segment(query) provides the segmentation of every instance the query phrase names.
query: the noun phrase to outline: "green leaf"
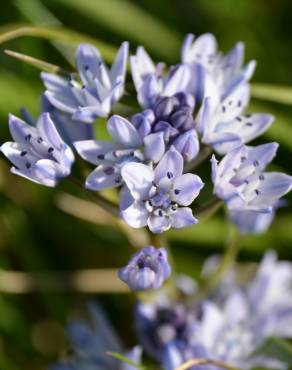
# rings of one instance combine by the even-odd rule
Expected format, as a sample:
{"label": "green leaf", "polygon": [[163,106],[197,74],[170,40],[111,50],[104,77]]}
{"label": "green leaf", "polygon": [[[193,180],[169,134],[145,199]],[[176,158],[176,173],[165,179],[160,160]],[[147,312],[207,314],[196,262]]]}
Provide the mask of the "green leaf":
{"label": "green leaf", "polygon": [[41,60],[27,55],[9,50],[5,50],[5,54],[6,54],[17,59],[29,64],[44,71],[52,73],[56,73],[61,71],[61,68],[58,66]]}
{"label": "green leaf", "polygon": [[268,131],[264,133],[264,136],[270,140],[277,141],[288,149],[292,150],[292,143],[291,139],[292,131],[292,127],[290,115],[284,113],[279,109],[267,104],[252,101],[250,105],[250,111],[267,112],[272,113],[275,117],[275,121],[268,130]]}
{"label": "green leaf", "polygon": [[38,111],[39,94],[40,90],[36,85],[29,83],[20,76],[4,70],[0,72],[0,115],[7,117],[8,112],[12,112],[14,113],[19,112],[19,108],[22,106],[25,107],[33,114],[37,113]]}
{"label": "green leaf", "polygon": [[252,97],[259,99],[264,100],[275,102],[283,104],[292,105],[292,87],[289,86],[289,87],[277,85],[263,84],[257,83],[253,83],[251,86],[251,91]]}
{"label": "green leaf", "polygon": [[137,363],[133,361],[119,353],[113,352],[107,352],[108,355],[120,361],[128,364],[137,369],[142,370],[147,370],[147,368],[143,365]]}
{"label": "green leaf", "polygon": [[94,20],[105,27],[110,29],[120,36],[136,41],[142,44],[147,48],[155,52],[161,57],[172,58],[177,55],[180,47],[180,37],[176,32],[169,28],[158,19],[138,6],[133,2],[126,0],[121,1],[117,0],[55,0],[57,3],[61,3],[75,10],[80,14],[82,14]]}
{"label": "green leaf", "polygon": [[0,28],[0,44],[17,38],[27,36],[41,38],[46,39],[52,41],[62,42],[70,45],[76,47],[79,43],[83,42],[87,42],[91,43],[97,47],[103,56],[107,61],[113,61],[116,54],[116,48],[102,41],[96,39],[84,34],[68,29],[64,27],[44,27],[27,25],[15,24],[9,24]]}
{"label": "green leaf", "polygon": [[292,366],[292,344],[289,342],[285,340],[277,338],[269,338],[260,349],[256,351],[256,354],[263,354],[277,359],[289,365],[289,367]]}

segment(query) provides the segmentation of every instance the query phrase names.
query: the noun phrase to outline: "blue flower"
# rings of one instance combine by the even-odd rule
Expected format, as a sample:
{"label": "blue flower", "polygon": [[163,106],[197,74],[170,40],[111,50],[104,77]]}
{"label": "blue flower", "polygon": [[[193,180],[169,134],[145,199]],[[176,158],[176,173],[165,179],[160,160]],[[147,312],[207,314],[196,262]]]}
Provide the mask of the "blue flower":
{"label": "blue flower", "polygon": [[120,370],[134,370],[134,367],[125,363],[119,362],[106,353],[110,351],[119,353],[124,352],[126,357],[137,363],[140,363],[142,352],[141,348],[138,346],[133,347],[130,351],[125,352],[115,332],[108,321],[106,316],[98,305],[91,303],[89,308],[92,324],[91,326],[77,321],[71,322],[68,327],[68,332],[73,352],[73,354],[68,360],[52,366],[51,365],[50,370],[83,370],[96,369],[111,370],[115,369]]}
{"label": "blue flower", "polygon": [[74,143],[76,149],[82,158],[98,167],[87,177],[85,186],[89,189],[94,190],[100,190],[106,188],[122,186],[123,180],[121,173],[121,169],[128,163],[132,162],[151,161],[158,162],[164,153],[165,147],[162,133],[155,133],[142,138],[133,124],[126,119],[118,115],[114,115],[107,121],[107,129],[109,133],[113,138],[115,142],[109,141],[92,140],[78,141]]}
{"label": "blue flower", "polygon": [[135,56],[130,57],[132,76],[137,93],[138,101],[143,108],[152,108],[158,98],[162,96],[172,96],[179,92],[184,92],[190,81],[190,72],[188,66],[180,65],[171,68],[169,72],[165,75],[163,74],[164,64],[160,62],[156,67],[148,54],[142,46],[139,46]]}
{"label": "blue flower", "polygon": [[213,34],[207,33],[199,36],[196,40],[194,34],[188,34],[183,42],[181,54],[182,56],[182,63],[190,67],[192,78],[189,85],[189,89],[196,97],[200,99],[204,96],[208,96],[210,87],[216,89],[221,99],[225,99],[238,85],[249,80],[252,76],[257,62],[251,61],[243,68],[244,50],[244,44],[240,42],[236,44],[234,48],[226,55],[221,54],[218,50],[217,42]]}
{"label": "blue flower", "polygon": [[244,144],[249,142],[264,133],[270,126],[275,118],[272,115],[264,113],[245,114],[244,112],[249,102],[249,91],[251,87],[245,82],[240,84],[228,95],[221,101],[217,89],[213,89],[204,100],[196,120],[197,124],[196,127],[202,136],[202,142],[212,146],[214,150],[220,154],[224,154]]}
{"label": "blue flower", "polygon": [[249,369],[258,367],[263,368],[286,368],[285,364],[276,359],[256,352],[268,337],[292,337],[292,293],[291,289],[292,277],[292,265],[288,262],[278,262],[275,252],[270,251],[265,254],[254,279],[244,288],[235,287],[229,294],[223,304],[219,304],[213,301],[207,301],[202,305],[201,318],[198,322],[195,342],[211,354],[212,358],[220,359],[237,368]]}
{"label": "blue flower", "polygon": [[271,162],[275,155],[278,147],[278,143],[270,143],[252,147],[242,146],[225,155],[219,164],[214,155],[212,158],[212,180],[214,184],[214,193],[221,199],[225,201],[229,210],[250,211],[254,211],[268,213],[272,212],[274,206],[277,200],[291,190],[292,184],[292,177],[286,174],[278,172],[264,172],[266,165]]}
{"label": "blue flower", "polygon": [[181,228],[193,225],[199,221],[192,215],[192,210],[188,207],[198,195],[204,184],[198,176],[190,173],[182,174],[183,170],[183,156],[172,146],[162,158],[155,169],[142,163],[129,163],[122,168],[121,174],[129,190],[121,193],[121,216],[129,225],[135,228],[139,228],[147,225],[152,232],[157,233],[161,233],[171,228]]}
{"label": "blue flower", "polygon": [[62,140],[55,127],[48,113],[42,113],[38,120],[35,128],[13,115],[9,115],[9,124],[10,132],[15,142],[6,142],[1,147],[2,153],[15,165],[11,169],[12,173],[19,175],[32,181],[46,186],[53,187],[57,184],[59,180],[70,175],[72,165],[74,161],[74,156],[70,147]]}
{"label": "blue flower", "polygon": [[[236,282],[236,275],[230,283],[228,291],[224,290],[223,296],[216,294],[217,288],[209,299],[192,304],[181,301],[171,301],[160,295],[156,301],[147,303],[139,302],[136,309],[136,326],[141,343],[147,352],[161,363],[165,370],[172,370],[188,360],[196,358],[202,358],[223,361],[233,367],[248,370],[254,368],[269,368],[286,369],[285,364],[277,359],[271,357],[263,352],[257,353],[268,337],[281,337],[288,338],[292,337],[292,264],[286,261],[278,262],[275,252],[269,251],[265,255],[254,278],[243,286],[239,286]],[[205,365],[197,369],[220,370],[214,366]]]}
{"label": "blue flower", "polygon": [[156,301],[148,303],[138,302],[135,312],[135,317],[136,329],[141,343],[144,349],[163,366],[164,370],[173,370],[187,360],[194,357],[195,348],[191,348],[192,338],[195,332],[197,324],[196,312],[179,301],[170,301],[164,296],[160,295]]}
{"label": "blue flower", "polygon": [[70,114],[62,112],[54,107],[48,100],[44,94],[41,100],[41,108],[42,112],[48,112],[53,120],[55,126],[63,140],[69,145],[72,146],[75,141],[93,139],[94,133],[94,129],[93,125],[86,124],[86,123],[75,120],[73,120]]}
{"label": "blue flower", "polygon": [[140,251],[134,254],[127,265],[119,270],[118,275],[121,280],[128,284],[132,291],[137,291],[160,288],[166,279],[168,279],[171,273],[171,268],[168,262],[167,255],[167,251],[163,248],[157,249],[153,246],[149,246],[144,248]]}
{"label": "blue flower", "polygon": [[77,48],[76,60],[77,68],[82,84],[75,80],[72,76],[68,79],[53,74],[42,72],[41,76],[47,89],[45,94],[51,104],[61,111],[72,115],[72,118],[84,122],[91,123],[98,117],[105,117],[109,115],[111,108],[123,95],[124,89],[128,51],[128,43],[124,42],[119,50],[111,70],[109,70],[103,61],[97,49],[91,45],[87,44],[82,44]]}
{"label": "blue flower", "polygon": [[199,150],[199,143],[197,134],[195,130],[195,123],[193,117],[193,112],[195,104],[194,99],[191,94],[186,94],[181,92],[169,97],[162,97],[157,99],[152,109],[147,109],[141,113],[136,114],[132,118],[132,122],[135,126],[142,137],[146,136],[154,132],[162,132],[164,136],[164,140],[168,148],[172,145],[181,153],[186,161],[189,161],[197,155]]}

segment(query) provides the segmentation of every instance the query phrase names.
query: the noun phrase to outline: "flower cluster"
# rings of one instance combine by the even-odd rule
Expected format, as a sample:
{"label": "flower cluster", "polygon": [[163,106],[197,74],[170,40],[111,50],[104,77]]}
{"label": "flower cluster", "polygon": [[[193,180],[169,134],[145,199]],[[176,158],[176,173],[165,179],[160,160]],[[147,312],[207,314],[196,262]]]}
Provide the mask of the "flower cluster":
{"label": "flower cluster", "polygon": [[[71,322],[68,326],[68,333],[71,345],[72,353],[67,359],[60,363],[50,367],[50,370],[83,370],[96,369],[111,370],[115,369],[120,370],[134,370],[134,367],[125,363],[120,362],[109,356],[108,352],[115,352],[119,353],[124,351],[120,341],[103,311],[98,304],[90,303],[88,308],[91,318],[92,326],[76,321]],[[139,365],[141,359],[142,351],[140,346],[135,346],[132,349],[125,353],[125,357]]]}
{"label": "flower cluster", "polygon": [[[186,361],[195,358],[203,358],[223,361],[231,366],[247,370],[257,367],[281,369],[285,368],[285,364],[278,360],[258,351],[268,337],[280,337],[287,338],[292,337],[291,323],[292,317],[292,266],[290,262],[278,262],[275,252],[269,251],[265,255],[255,276],[247,285],[230,284],[227,292],[221,295],[219,286],[219,294],[213,294],[215,298],[208,298],[195,304],[187,304],[182,301],[171,301],[159,296],[156,302],[144,303],[138,303],[136,311],[136,324],[141,343],[147,352],[161,363],[165,370],[173,370]],[[205,364],[204,369],[216,370],[221,368]]]}
{"label": "flower cluster", "polygon": [[[11,132],[16,143],[4,143],[1,150],[14,164],[13,172],[48,186],[55,186],[59,179],[70,175],[70,170],[73,160],[72,147],[85,160],[96,167],[86,178],[85,187],[92,191],[99,191],[109,188],[119,189],[121,217],[132,227],[139,228],[147,225],[153,233],[161,233],[171,228],[181,228],[195,224],[199,221],[193,215],[191,206],[204,184],[198,175],[191,173],[200,157],[200,143],[223,157],[219,163],[212,156],[212,177],[215,195],[227,204],[229,218],[243,232],[264,230],[271,221],[280,197],[291,191],[292,177],[281,173],[263,171],[275,155],[277,144],[273,143],[252,147],[245,145],[266,131],[273,121],[273,116],[265,113],[247,113],[250,91],[249,81],[255,69],[254,60],[243,66],[244,45],[239,43],[225,55],[218,51],[217,43],[213,35],[205,34],[195,39],[194,35],[187,35],[182,46],[181,63],[166,69],[164,63],[155,64],[142,45],[130,59],[132,76],[141,110],[125,117],[117,114],[111,115],[113,108],[118,109],[117,102],[122,98],[125,88],[129,44],[125,42],[121,45],[111,69],[106,66],[98,50],[92,45],[82,44],[78,47],[76,55],[76,73],[69,74],[67,78],[50,73],[41,73],[46,88],[42,100],[42,123],[37,123],[35,128],[25,128],[24,138],[15,133],[16,119],[11,117]],[[93,125],[97,118],[109,116],[107,130],[111,140],[97,140],[94,136]],[[246,212],[261,225],[254,229],[242,224]],[[50,134],[38,134],[39,125]]]}

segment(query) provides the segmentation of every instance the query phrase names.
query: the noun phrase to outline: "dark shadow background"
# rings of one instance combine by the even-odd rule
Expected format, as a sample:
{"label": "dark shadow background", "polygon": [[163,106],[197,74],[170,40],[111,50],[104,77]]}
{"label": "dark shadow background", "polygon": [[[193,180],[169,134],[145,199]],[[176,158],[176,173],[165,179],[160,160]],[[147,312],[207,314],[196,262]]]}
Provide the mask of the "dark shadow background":
{"label": "dark shadow background", "polygon": [[[110,0],[10,0],[1,4],[0,19],[2,35],[7,24],[32,24],[46,26],[64,25],[67,29],[71,29],[105,42],[115,49],[125,39],[130,40],[132,53],[140,43],[145,42],[147,49],[156,61],[163,60],[169,64],[179,62],[179,47],[185,33],[191,32],[197,35],[208,31],[216,34],[221,50],[226,51],[240,40],[246,43],[246,60],[257,59],[258,65],[253,81],[292,87],[292,2],[288,0],[143,0],[136,1]],[[64,192],[85,198],[83,194],[65,180],[54,190],[41,187],[9,174],[9,164],[2,155],[0,162],[0,269],[37,273],[49,271],[73,271],[85,268],[119,267],[125,263],[132,252],[125,237],[118,231],[106,226],[87,222],[67,213],[74,213],[74,203],[61,197]],[[89,297],[77,291],[62,293],[49,292],[45,288],[41,292],[21,295],[0,293],[0,370],[43,369],[65,349],[66,341],[63,328],[67,320],[76,311],[80,311]],[[0,131],[1,143],[9,140],[7,117],[8,112],[18,114],[20,108],[24,106],[37,115],[39,96],[43,89],[39,76],[39,70],[4,55],[4,49],[10,49],[70,68],[69,63],[56,48],[62,46],[40,38],[22,37],[0,44]],[[179,232],[168,233],[179,271],[198,277],[203,260],[214,253],[221,253],[228,228],[222,213],[193,228]],[[291,205],[278,211],[278,216],[268,232],[261,236],[247,236],[242,239],[240,259],[258,261],[266,249],[275,247],[281,258],[291,259],[292,225]],[[277,158],[271,168],[292,173],[292,106],[253,99],[250,110],[271,111],[276,117],[275,125],[257,143],[270,140],[279,141],[281,145]],[[131,312],[133,297],[129,295],[97,295],[127,345],[134,344]],[[200,168],[200,175],[207,180],[210,168],[208,163]],[[128,10],[128,5],[144,17],[143,31],[138,15]],[[208,193],[208,188],[198,202],[203,202]],[[97,212],[96,223],[101,222]],[[90,6],[95,8],[96,12],[90,11]],[[71,56],[73,48],[67,50]]]}

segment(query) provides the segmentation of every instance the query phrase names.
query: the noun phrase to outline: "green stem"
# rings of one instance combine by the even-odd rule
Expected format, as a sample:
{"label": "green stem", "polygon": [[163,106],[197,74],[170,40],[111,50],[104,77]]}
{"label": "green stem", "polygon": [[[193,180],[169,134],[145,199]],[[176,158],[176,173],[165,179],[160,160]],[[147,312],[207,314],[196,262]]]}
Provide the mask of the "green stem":
{"label": "green stem", "polygon": [[198,155],[191,161],[185,166],[185,172],[189,172],[193,170],[199,166],[201,164],[210,156],[212,152],[212,148],[209,146],[204,146],[200,151]]}
{"label": "green stem", "polygon": [[195,209],[194,213],[197,217],[202,218],[206,218],[211,216],[212,215],[222,206],[223,202],[219,199],[217,197],[213,197],[207,202],[196,209]]}
{"label": "green stem", "polygon": [[120,213],[119,210],[118,206],[116,204],[97,193],[87,190],[79,180],[72,176],[68,178],[71,182],[79,188],[86,191],[87,196],[91,199],[97,204],[113,216],[118,218]]}
{"label": "green stem", "polygon": [[220,261],[218,267],[212,275],[208,278],[203,286],[203,290],[205,294],[213,290],[220,282],[225,272],[228,270],[235,260],[238,253],[239,252],[240,242],[238,233],[236,229],[233,225],[230,225],[227,239],[226,243],[225,252]]}

